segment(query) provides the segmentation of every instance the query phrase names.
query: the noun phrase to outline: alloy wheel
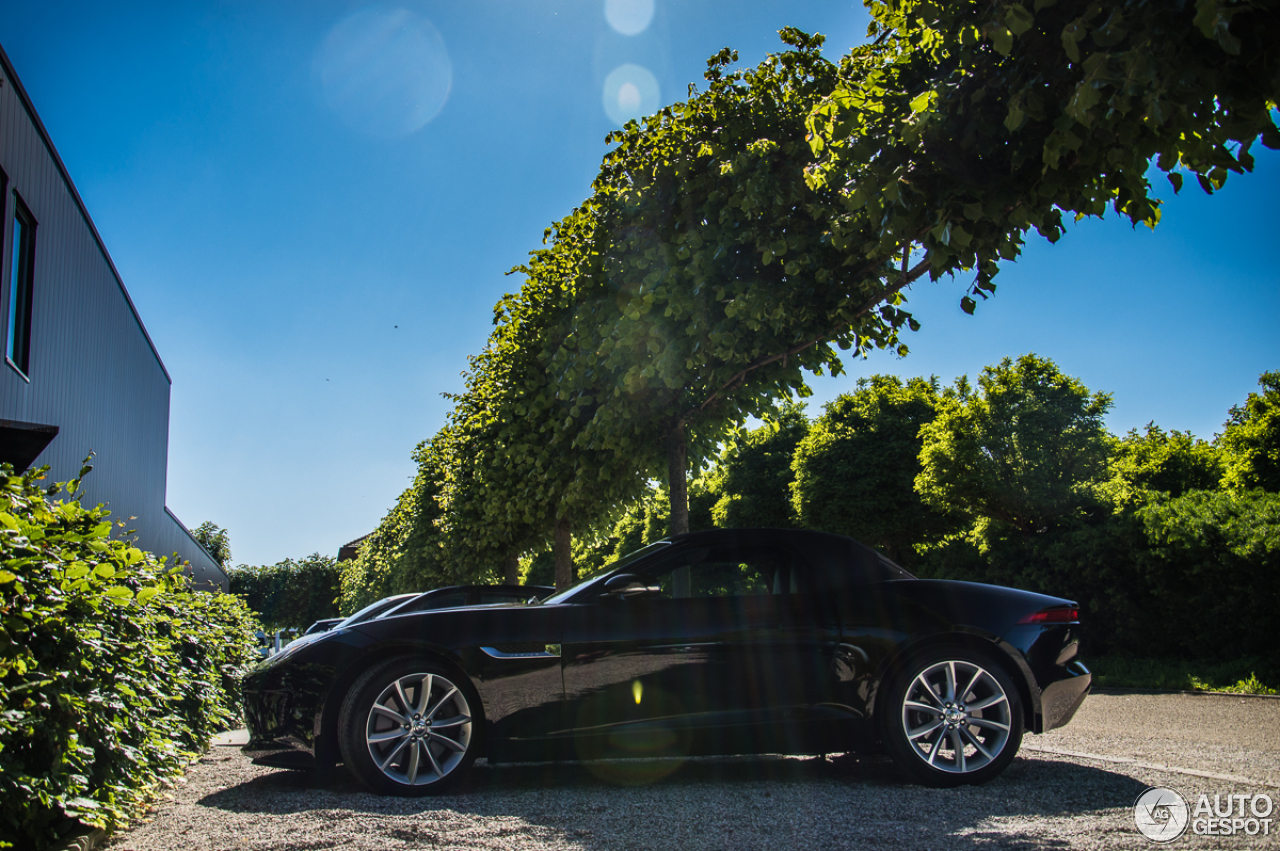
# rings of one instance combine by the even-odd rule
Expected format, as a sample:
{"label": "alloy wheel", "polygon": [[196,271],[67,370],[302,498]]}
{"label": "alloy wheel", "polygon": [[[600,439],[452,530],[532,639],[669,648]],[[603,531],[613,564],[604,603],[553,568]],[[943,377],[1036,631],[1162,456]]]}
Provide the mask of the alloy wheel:
{"label": "alloy wheel", "polygon": [[914,756],[934,770],[961,775],[979,771],[992,764],[1006,748],[1014,725],[1010,698],[997,678],[984,667],[974,662],[957,659],[938,661],[918,672],[906,690],[901,707],[902,730]]}
{"label": "alloy wheel", "polygon": [[365,737],[369,754],[378,770],[388,779],[396,783],[411,786],[423,786],[440,782],[462,763],[470,748],[472,733],[472,712],[462,691],[446,677],[431,673],[412,673],[395,679],[382,690],[368,712]]}

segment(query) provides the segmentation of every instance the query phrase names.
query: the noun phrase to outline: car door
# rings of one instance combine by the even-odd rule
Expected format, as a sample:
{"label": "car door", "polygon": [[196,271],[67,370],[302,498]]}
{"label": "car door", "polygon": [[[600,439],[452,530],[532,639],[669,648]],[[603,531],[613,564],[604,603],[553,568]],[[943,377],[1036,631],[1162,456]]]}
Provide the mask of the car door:
{"label": "car door", "polygon": [[813,657],[817,643],[804,604],[796,600],[806,565],[797,554],[775,541],[722,537],[714,542],[678,546],[632,569],[654,591],[630,597],[601,596],[566,613],[563,649],[567,720],[573,727],[584,757],[687,753],[754,752],[777,749],[773,739],[781,728],[796,724],[815,697],[809,673],[824,664]]}

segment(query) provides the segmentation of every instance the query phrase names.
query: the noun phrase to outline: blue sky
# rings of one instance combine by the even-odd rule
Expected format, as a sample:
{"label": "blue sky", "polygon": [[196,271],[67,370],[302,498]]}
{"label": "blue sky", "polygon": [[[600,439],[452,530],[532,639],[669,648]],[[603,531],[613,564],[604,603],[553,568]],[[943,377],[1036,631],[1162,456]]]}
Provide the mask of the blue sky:
{"label": "blue sky", "polygon": [[[776,30],[789,25],[824,33],[832,59],[863,39],[867,19],[860,3],[667,0],[481,0],[376,4],[330,0],[193,2],[11,4],[0,18],[0,38],[55,142],[173,378],[168,504],[189,526],[209,519],[230,530],[236,562],[267,563],[316,551],[326,553],[373,528],[412,476],[411,450],[440,427],[467,355],[480,350],[491,327],[492,304],[521,282],[503,274],[539,245],[543,229],[585,198],[617,116],[681,99],[715,51],[731,45],[751,64],[778,46]],[[879,354],[851,364],[847,377],[816,379],[810,413],[865,374],[971,374],[1003,357],[1034,351],[1116,400],[1108,424],[1118,433],[1153,421],[1210,438],[1264,370],[1280,369],[1280,266],[1274,258],[1280,155],[1260,149],[1257,169],[1210,199],[1189,183],[1180,198],[1163,185],[1164,220],[1154,233],[1114,220],[1080,222],[1054,247],[1033,236],[1027,253],[998,276],[999,293],[971,318],[960,312],[961,282],[918,283],[908,297],[923,325],[906,360]]]}

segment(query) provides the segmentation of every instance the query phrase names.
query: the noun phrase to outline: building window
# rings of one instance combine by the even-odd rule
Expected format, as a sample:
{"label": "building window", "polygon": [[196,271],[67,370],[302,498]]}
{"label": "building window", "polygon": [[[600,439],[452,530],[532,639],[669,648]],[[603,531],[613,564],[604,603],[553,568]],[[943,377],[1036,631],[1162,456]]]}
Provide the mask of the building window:
{"label": "building window", "polygon": [[15,192],[15,207],[11,245],[6,346],[6,354],[8,361],[25,376],[29,374],[36,226],[35,220]]}

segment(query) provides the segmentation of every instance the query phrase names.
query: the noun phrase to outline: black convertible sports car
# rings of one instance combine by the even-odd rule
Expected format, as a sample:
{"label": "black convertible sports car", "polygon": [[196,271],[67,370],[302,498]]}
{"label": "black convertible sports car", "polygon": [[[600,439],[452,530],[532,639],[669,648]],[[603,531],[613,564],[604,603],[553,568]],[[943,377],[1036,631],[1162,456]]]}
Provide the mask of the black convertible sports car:
{"label": "black convertible sports car", "polygon": [[247,676],[243,687],[251,742],[244,749],[260,764],[294,768],[331,766],[340,760],[368,787],[380,793],[414,795],[439,792],[459,779],[478,756],[500,761],[760,753],[815,754],[884,748],[916,781],[936,787],[985,782],[1012,762],[1025,730],[1041,733],[1067,723],[1090,690],[1091,674],[1077,659],[1079,620],[1075,602],[986,584],[919,579],[848,537],[792,530],[716,530],[666,538],[624,558],[599,575],[541,601],[398,613],[339,629],[266,660]]}

